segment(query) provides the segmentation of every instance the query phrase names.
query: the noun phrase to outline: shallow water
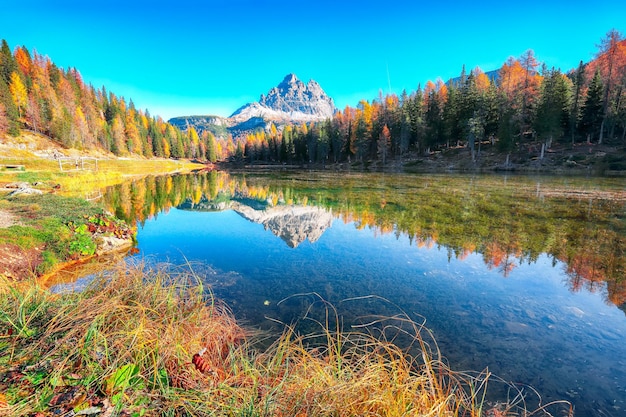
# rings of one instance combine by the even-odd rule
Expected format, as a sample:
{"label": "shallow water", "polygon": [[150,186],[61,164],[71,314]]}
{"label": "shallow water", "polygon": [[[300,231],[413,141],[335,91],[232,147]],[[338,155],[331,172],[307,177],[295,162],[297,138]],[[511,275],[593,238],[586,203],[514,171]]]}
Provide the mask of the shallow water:
{"label": "shallow water", "polygon": [[[622,291],[624,203],[617,198],[597,198],[597,194],[618,195],[625,190],[619,182],[597,187],[590,182],[489,178],[494,195],[486,195],[480,178],[466,179],[407,177],[398,182],[388,177],[358,175],[336,183],[327,175],[320,177],[217,177],[192,180],[195,185],[165,205],[163,213],[158,206],[142,217],[138,235],[139,258],[154,262],[189,263],[244,324],[273,332],[282,331],[280,323],[293,323],[326,300],[341,314],[344,328],[372,320],[373,315],[390,317],[403,311],[415,321],[424,319],[453,370],[488,370],[527,393],[530,405],[537,400],[527,385],[541,393],[543,403],[563,399],[573,402],[577,416],[617,416],[626,414],[626,315],[614,303]],[[145,197],[137,197],[146,189],[151,196],[160,189],[157,183],[123,191],[146,207]],[[531,190],[524,198],[529,208],[501,190]],[[493,396],[504,399],[503,386],[493,385]],[[320,331],[310,322],[302,324],[301,331]],[[570,198],[571,187],[588,197]],[[530,235],[513,239],[531,227],[537,227]],[[537,225],[522,224],[535,215]],[[572,247],[577,238],[587,247]],[[426,188],[436,188],[436,194],[424,194]],[[506,215],[490,206],[494,200]],[[438,203],[452,197],[449,206]],[[137,214],[137,209],[126,207],[127,212]],[[542,207],[555,216],[548,219]],[[611,253],[599,252],[606,245]]]}

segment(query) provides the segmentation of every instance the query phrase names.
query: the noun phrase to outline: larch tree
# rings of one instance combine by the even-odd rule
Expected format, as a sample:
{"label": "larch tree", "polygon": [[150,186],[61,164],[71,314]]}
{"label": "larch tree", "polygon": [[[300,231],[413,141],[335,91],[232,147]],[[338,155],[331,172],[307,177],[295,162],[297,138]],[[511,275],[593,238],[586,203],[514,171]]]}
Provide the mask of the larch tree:
{"label": "larch tree", "polygon": [[522,101],[520,127],[520,134],[523,135],[532,125],[533,114],[536,106],[541,78],[537,72],[537,68],[539,63],[534,54],[533,50],[529,49],[520,56],[520,64],[524,71],[524,77],[522,93]]}
{"label": "larch tree", "polygon": [[27,49],[23,47],[19,47],[15,49],[14,57],[16,62],[19,69],[25,77],[30,77],[31,73],[32,64],[30,55]]}
{"label": "larch tree", "polygon": [[200,139],[196,130],[193,126],[188,129],[187,136],[189,147],[188,151],[186,156],[190,158],[197,158],[199,150],[198,148]]}
{"label": "larch tree", "polygon": [[602,118],[598,143],[602,145],[607,119],[609,118],[612,107],[610,105],[611,97],[615,84],[619,82],[621,74],[626,66],[626,47],[622,45],[623,37],[621,33],[615,29],[611,29],[601,41],[597,56],[604,73],[604,86]]}
{"label": "larch tree", "polygon": [[127,147],[129,152],[141,155],[143,153],[143,149],[138,127],[136,120],[134,116],[134,110],[130,110],[126,112],[124,125],[125,127],[125,134],[127,142]]}
{"label": "larch tree", "polygon": [[111,127],[112,144],[111,149],[112,152],[117,155],[124,155],[128,153],[126,141],[126,136],[124,128],[124,123],[122,120],[120,115],[118,114],[113,120]]}
{"label": "larch tree", "polygon": [[26,114],[26,119],[27,123],[31,126],[34,131],[38,133],[42,132],[42,130],[44,123],[43,119],[42,114],[45,110],[45,105],[39,95],[32,91],[28,98],[28,104]]}
{"label": "larch tree", "polygon": [[14,71],[11,75],[10,79],[11,79],[9,86],[10,91],[18,111],[18,116],[21,118],[26,109],[28,102],[28,93],[26,87],[23,82],[18,72]]}
{"label": "larch tree", "polygon": [[378,153],[382,160],[383,165],[385,165],[386,161],[387,154],[391,143],[391,134],[389,128],[385,123],[379,137],[377,144],[378,149]]}

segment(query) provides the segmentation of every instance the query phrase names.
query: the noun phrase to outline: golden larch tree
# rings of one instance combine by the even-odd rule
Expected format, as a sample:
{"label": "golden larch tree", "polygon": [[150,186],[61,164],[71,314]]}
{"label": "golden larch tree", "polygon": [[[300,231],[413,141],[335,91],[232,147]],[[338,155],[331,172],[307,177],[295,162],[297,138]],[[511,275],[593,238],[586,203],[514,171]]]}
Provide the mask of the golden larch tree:
{"label": "golden larch tree", "polygon": [[23,82],[19,74],[14,71],[11,75],[11,79],[9,87],[13,100],[18,109],[19,117],[22,117],[23,112],[26,108],[28,101],[28,95],[26,87]]}

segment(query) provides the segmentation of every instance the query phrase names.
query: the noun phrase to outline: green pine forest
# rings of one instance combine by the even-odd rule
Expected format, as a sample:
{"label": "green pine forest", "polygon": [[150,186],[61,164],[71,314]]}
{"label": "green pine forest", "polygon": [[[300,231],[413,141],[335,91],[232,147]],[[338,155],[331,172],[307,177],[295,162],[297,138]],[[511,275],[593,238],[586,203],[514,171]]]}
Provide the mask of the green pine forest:
{"label": "green pine forest", "polygon": [[445,83],[441,80],[427,83],[410,93],[379,95],[375,100],[361,100],[356,107],[348,106],[324,122],[270,127],[234,137],[216,137],[207,130],[199,135],[193,127],[183,131],[144,110],[136,109],[132,101],[84,83],[77,69],[60,69],[48,58],[18,46],[12,51],[4,39],[0,52],[0,135],[18,136],[22,128],[44,134],[68,148],[87,149],[98,148],[120,156],[136,155],[145,157],[188,158],[206,161],[305,163],[380,162],[384,165],[389,161],[451,148],[467,148],[475,161],[485,146],[503,153],[523,151],[541,155],[555,144],[574,146],[580,143],[626,145],[626,41],[621,33],[612,29],[601,40],[593,60],[567,72],[542,65],[531,49],[517,58],[511,57],[496,71],[485,73],[478,67],[468,71],[464,67],[458,77]]}

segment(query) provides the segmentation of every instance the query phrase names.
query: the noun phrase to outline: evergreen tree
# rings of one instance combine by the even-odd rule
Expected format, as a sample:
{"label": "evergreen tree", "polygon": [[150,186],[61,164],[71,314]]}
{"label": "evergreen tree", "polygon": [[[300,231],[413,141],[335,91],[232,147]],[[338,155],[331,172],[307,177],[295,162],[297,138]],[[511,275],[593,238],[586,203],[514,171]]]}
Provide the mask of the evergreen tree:
{"label": "evergreen tree", "polygon": [[499,108],[497,87],[495,83],[491,83],[483,96],[482,107],[484,111],[485,123],[485,135],[487,138],[491,138],[493,144],[499,128]]}
{"label": "evergreen tree", "polygon": [[588,89],[586,98],[581,111],[580,132],[586,135],[588,141],[592,140],[600,134],[600,126],[603,119],[603,99],[602,99],[604,87],[598,70],[597,69],[591,81]]}
{"label": "evergreen tree", "polygon": [[569,91],[563,75],[557,70],[553,69],[545,73],[541,87],[539,103],[537,109],[537,115],[535,121],[535,127],[538,137],[544,140],[548,147],[552,139],[559,139],[565,134],[565,130],[567,126],[569,109]]}
{"label": "evergreen tree", "polygon": [[9,47],[7,42],[3,38],[2,43],[0,50],[0,76],[8,86],[11,81],[11,74],[18,70],[17,64]]}
{"label": "evergreen tree", "polygon": [[[446,141],[449,145],[449,141],[458,141],[462,135],[461,126],[462,101],[463,99],[462,92],[454,86],[451,86],[448,91],[448,97],[443,109],[442,120],[444,138],[441,138],[442,141]],[[466,79],[463,73],[461,79]]]}
{"label": "evergreen tree", "polygon": [[19,119],[18,111],[8,86],[3,77],[0,77],[0,103],[3,105],[6,117],[7,129],[7,133],[13,136],[19,135],[19,126],[18,117]]}
{"label": "evergreen tree", "polygon": [[585,79],[585,67],[581,59],[577,69],[574,74],[572,81],[573,81],[573,87],[572,104],[570,114],[570,119],[569,124],[572,147],[574,145],[578,127],[580,120],[580,112],[582,95]]}
{"label": "evergreen tree", "polygon": [[407,112],[406,112],[409,118],[410,128],[409,148],[413,145],[419,152],[420,148],[420,144],[423,139],[425,128],[424,122],[423,101],[423,93],[421,87],[418,86],[418,88],[416,92],[410,96],[408,104]]}
{"label": "evergreen tree", "polygon": [[206,158],[211,162],[214,163],[217,161],[217,143],[215,137],[211,132],[207,132],[208,135],[207,140]]}
{"label": "evergreen tree", "polygon": [[429,148],[438,145],[443,136],[443,126],[442,111],[437,91],[431,91],[429,95],[426,113],[425,116],[425,146]]}

